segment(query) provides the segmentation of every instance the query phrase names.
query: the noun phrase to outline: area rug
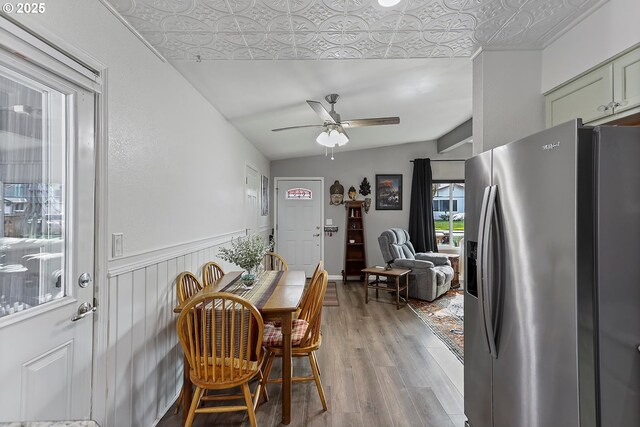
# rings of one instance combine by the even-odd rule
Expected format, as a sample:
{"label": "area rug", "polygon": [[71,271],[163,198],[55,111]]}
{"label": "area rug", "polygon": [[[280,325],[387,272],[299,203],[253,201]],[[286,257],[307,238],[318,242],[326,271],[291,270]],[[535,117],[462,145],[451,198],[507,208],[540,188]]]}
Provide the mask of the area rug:
{"label": "area rug", "polygon": [[445,344],[460,361],[464,364],[464,308],[463,304],[464,300],[464,290],[450,290],[445,294],[432,302],[428,302],[414,299],[410,299],[409,305],[412,309],[434,333],[437,337],[441,339]]}
{"label": "area rug", "polygon": [[324,301],[322,306],[339,306],[339,303],[337,291],[336,282],[328,282]]}

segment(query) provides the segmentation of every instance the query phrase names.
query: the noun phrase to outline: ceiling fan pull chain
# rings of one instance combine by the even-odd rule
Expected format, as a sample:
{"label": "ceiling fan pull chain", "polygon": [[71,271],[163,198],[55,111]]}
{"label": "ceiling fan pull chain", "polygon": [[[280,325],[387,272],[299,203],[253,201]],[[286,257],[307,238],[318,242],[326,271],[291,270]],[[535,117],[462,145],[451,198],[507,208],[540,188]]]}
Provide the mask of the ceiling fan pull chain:
{"label": "ceiling fan pull chain", "polygon": [[333,150],[333,146],[332,148],[332,153],[331,160],[334,160]]}

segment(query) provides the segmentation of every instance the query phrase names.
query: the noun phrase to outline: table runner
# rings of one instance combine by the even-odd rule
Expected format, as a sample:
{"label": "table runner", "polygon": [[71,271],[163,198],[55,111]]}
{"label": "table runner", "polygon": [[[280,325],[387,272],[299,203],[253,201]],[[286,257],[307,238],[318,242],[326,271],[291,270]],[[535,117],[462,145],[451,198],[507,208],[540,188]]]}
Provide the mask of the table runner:
{"label": "table runner", "polygon": [[[273,293],[283,274],[283,271],[264,271],[256,277],[254,284],[251,288],[246,288],[239,277],[217,291],[229,293],[242,297],[251,303],[259,310],[265,305]],[[199,343],[201,353],[213,354],[211,338],[212,334],[212,323],[215,323],[216,348],[214,352],[218,355],[224,355],[225,364],[234,363],[230,359],[230,346],[223,352],[221,348],[222,340],[222,300],[217,300],[214,308],[210,304],[206,304],[206,319],[202,318],[201,306],[195,308],[198,312],[197,319],[198,326],[194,326],[193,334],[199,335],[200,326],[206,328],[207,340],[201,338],[195,340]],[[225,327],[227,343],[231,340],[231,324],[232,315],[228,313]],[[248,318],[244,318],[244,336],[239,339],[246,342],[243,347],[247,348],[246,343],[249,327]],[[241,326],[241,316],[235,316],[235,329],[239,330]],[[239,342],[235,349],[233,357],[242,357],[239,353],[240,347]],[[227,312],[232,310],[233,302],[224,307]],[[251,356],[251,360],[256,360],[255,351]],[[253,323],[250,327],[257,329],[257,325]],[[215,317],[211,318],[212,312],[215,312]],[[253,339],[258,338],[253,335]]]}
{"label": "table runner", "polygon": [[246,288],[243,284],[241,280],[239,280],[240,276],[235,280],[220,290],[220,292],[228,292],[244,298],[249,301],[259,310],[265,305],[273,293],[283,273],[282,271],[264,271],[257,276],[253,286],[250,288]]}

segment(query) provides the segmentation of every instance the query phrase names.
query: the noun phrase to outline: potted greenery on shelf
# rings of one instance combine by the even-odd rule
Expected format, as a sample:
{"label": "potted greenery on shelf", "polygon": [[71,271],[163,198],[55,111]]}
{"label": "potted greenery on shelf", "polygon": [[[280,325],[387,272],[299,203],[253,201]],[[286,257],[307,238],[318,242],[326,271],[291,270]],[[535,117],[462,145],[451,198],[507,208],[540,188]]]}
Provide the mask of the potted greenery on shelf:
{"label": "potted greenery on shelf", "polygon": [[256,278],[257,268],[260,264],[265,254],[272,249],[272,244],[265,241],[264,237],[256,235],[244,238],[232,239],[229,248],[219,248],[218,257],[224,260],[234,264],[246,271],[241,278],[246,286],[251,286]]}

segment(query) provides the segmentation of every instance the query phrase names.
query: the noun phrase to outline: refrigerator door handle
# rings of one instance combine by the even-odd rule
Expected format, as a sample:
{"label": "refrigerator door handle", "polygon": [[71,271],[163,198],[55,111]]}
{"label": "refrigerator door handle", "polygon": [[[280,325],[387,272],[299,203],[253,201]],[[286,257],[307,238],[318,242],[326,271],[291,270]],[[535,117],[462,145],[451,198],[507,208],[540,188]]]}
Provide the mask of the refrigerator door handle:
{"label": "refrigerator door handle", "polygon": [[481,261],[483,274],[486,280],[482,287],[482,306],[483,319],[490,353],[493,358],[497,358],[497,351],[495,341],[495,335],[493,327],[493,319],[490,299],[488,289],[490,284],[493,285],[493,280],[492,269],[490,266],[490,246],[492,231],[496,209],[497,185],[488,186],[489,191],[483,228],[482,253],[482,257]]}
{"label": "refrigerator door handle", "polygon": [[491,348],[488,336],[485,307],[485,286],[484,279],[485,281],[484,259],[485,257],[484,246],[485,237],[487,233],[485,229],[487,212],[487,207],[491,191],[491,187],[487,186],[484,191],[480,216],[478,236],[477,263],[476,277],[478,288],[478,296],[482,320],[481,323],[488,351],[491,355]]}

